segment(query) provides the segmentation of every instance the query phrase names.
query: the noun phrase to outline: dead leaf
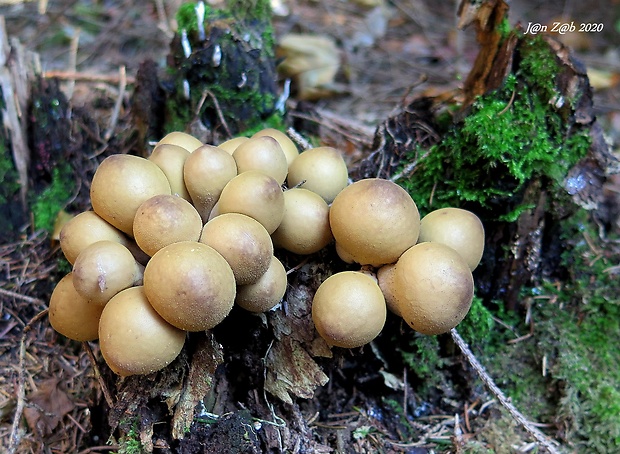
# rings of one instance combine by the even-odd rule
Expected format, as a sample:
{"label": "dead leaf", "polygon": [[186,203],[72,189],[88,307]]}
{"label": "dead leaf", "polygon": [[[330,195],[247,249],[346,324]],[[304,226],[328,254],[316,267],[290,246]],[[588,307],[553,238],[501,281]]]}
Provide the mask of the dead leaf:
{"label": "dead leaf", "polygon": [[59,387],[60,379],[56,378],[50,378],[39,383],[39,389],[28,398],[28,405],[24,410],[24,415],[31,430],[41,436],[49,435],[60,423],[66,414],[72,411],[75,405],[66,393]]}

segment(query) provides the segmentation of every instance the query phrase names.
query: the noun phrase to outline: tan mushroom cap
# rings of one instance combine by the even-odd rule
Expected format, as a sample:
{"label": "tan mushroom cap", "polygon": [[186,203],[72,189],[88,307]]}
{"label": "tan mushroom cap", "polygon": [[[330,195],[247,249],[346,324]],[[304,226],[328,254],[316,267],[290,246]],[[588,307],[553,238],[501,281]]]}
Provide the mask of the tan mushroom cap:
{"label": "tan mushroom cap", "polygon": [[281,262],[274,256],[272,256],[268,269],[255,283],[246,285],[238,286],[235,303],[244,309],[256,313],[269,311],[277,305],[283,299],[287,286],[287,274],[285,269]]}
{"label": "tan mushroom cap", "polygon": [[219,144],[218,147],[224,150],[231,155],[232,155],[238,146],[243,143],[249,140],[249,137],[239,136],[240,137],[235,137],[228,140]]}
{"label": "tan mushroom cap", "polygon": [[197,138],[187,133],[179,131],[173,131],[164,136],[156,145],[167,144],[171,144],[175,145],[180,146],[191,152],[204,144]]}
{"label": "tan mushroom cap", "polygon": [[277,140],[269,136],[261,136],[259,137],[254,137],[240,144],[235,150],[232,155],[235,160],[239,174],[251,170],[258,170],[272,177],[281,185],[284,183],[288,172],[288,164],[285,154]]}
{"label": "tan mushroom cap", "polygon": [[98,339],[98,330],[99,322],[104,306],[89,301],[78,293],[73,285],[73,277],[72,273],[68,273],[58,282],[51,295],[49,305],[49,320],[52,327],[59,333],[70,339],[78,341],[91,341]]}
{"label": "tan mushroom cap", "polygon": [[395,274],[396,269],[395,264],[385,264],[377,270],[377,276],[378,284],[385,298],[388,310],[399,316],[401,315],[397,301],[395,285]]}
{"label": "tan mushroom cap", "polygon": [[424,242],[416,244],[402,255],[396,264],[394,288],[398,307],[403,318],[413,329],[423,334],[434,335],[447,332],[461,322],[470,309],[474,294],[474,283],[471,271],[467,263],[460,254],[453,249],[441,243]]}
{"label": "tan mushroom cap", "polygon": [[85,298],[95,304],[104,305],[117,293],[131,286],[139,285],[142,280],[143,268],[126,247],[114,241],[103,240],[91,244],[80,253],[73,266],[73,284],[77,292]]}
{"label": "tan mushroom cap", "polygon": [[185,184],[183,172],[185,161],[190,155],[190,151],[178,145],[164,143],[156,146],[153,151],[148,160],[156,164],[165,174],[170,184],[172,195],[176,195],[186,200],[191,200],[190,195]]}
{"label": "tan mushroom cap", "polygon": [[146,297],[142,285],[122,291],[111,299],[102,312],[99,327],[99,342],[102,356],[112,371],[121,376],[126,376],[156,372],[169,364],[179,355],[185,342],[186,334],[183,330],[176,328],[165,321],[153,308]]}
{"label": "tan mushroom cap", "polygon": [[300,188],[293,188],[284,192],[284,199],[285,205],[284,216],[278,228],[273,232],[272,237],[275,245],[297,254],[305,255],[317,252],[329,244],[333,239],[329,223],[329,207],[322,197],[311,191]]}
{"label": "tan mushroom cap", "polygon": [[251,217],[237,213],[225,213],[216,217],[203,226],[200,242],[212,247],[224,257],[232,269],[237,285],[247,285],[255,282],[268,270],[273,252],[273,246],[270,235],[260,223]]}
{"label": "tan mushroom cap", "polygon": [[190,331],[201,331],[213,328],[225,318],[233,307],[236,291],[236,285],[234,275],[227,261],[214,249],[200,242],[186,241],[169,245],[161,249],[151,258],[144,272],[144,289],[148,299],[156,311],[167,321],[178,328]]}
{"label": "tan mushroom cap", "polygon": [[416,204],[405,190],[391,181],[377,178],[359,180],[346,188],[336,197],[330,208],[330,225],[337,244],[347,256],[352,257],[355,262],[364,265],[379,266],[390,263],[395,263],[402,253],[415,244],[418,238],[420,219]]}
{"label": "tan mushroom cap", "polygon": [[133,225],[134,238],[140,249],[150,256],[154,255],[158,250],[172,243],[183,241],[198,241],[203,227],[202,219],[192,204],[186,200],[174,195],[157,195],[143,202],[137,210]]}
{"label": "tan mushroom cap", "polygon": [[242,173],[229,181],[222,191],[217,205],[220,214],[234,212],[244,214],[253,218],[260,222],[271,235],[279,225],[284,215],[284,195],[281,187],[274,178],[259,171],[251,170]]}
{"label": "tan mushroom cap", "polygon": [[288,166],[299,156],[299,151],[297,147],[293,141],[283,132],[273,128],[266,128],[254,134],[252,137],[257,137],[268,136],[272,137],[277,140],[281,147],[286,157],[287,162]]}
{"label": "tan mushroom cap", "polygon": [[384,297],[376,281],[371,277],[364,273],[352,271],[345,271],[333,275],[326,279],[318,288],[312,303],[312,317],[317,331],[329,345],[347,348],[359,347],[373,340],[381,331],[385,323],[387,310]]}
{"label": "tan mushroom cap", "polygon": [[109,223],[130,236],[133,234],[133,219],[140,204],[146,200],[158,194],[171,194],[171,189],[167,178],[161,169],[154,163],[146,159],[131,155],[124,154],[110,155],[99,165],[93,177],[90,192],[90,196],[93,209],[97,214]]}
{"label": "tan mushroom cap", "polygon": [[67,261],[71,264],[73,264],[80,252],[88,246],[98,241],[105,240],[115,241],[127,247],[130,242],[129,238],[122,232],[107,222],[93,211],[85,211],[77,215],[68,221],[63,227],[60,233],[60,246]]}
{"label": "tan mushroom cap", "polygon": [[290,166],[287,181],[288,187],[291,188],[303,183],[300,187],[310,190],[320,195],[327,203],[331,203],[335,198],[348,184],[348,170],[341,152],[334,148],[330,147],[319,147],[306,150],[299,155]]}
{"label": "tan mushroom cap", "polygon": [[237,175],[237,167],[233,156],[221,148],[209,145],[203,145],[192,152],[185,162],[184,171],[184,180],[193,204],[205,223],[207,222],[210,213],[219,198],[222,191],[226,184]]}
{"label": "tan mushroom cap", "polygon": [[458,208],[448,207],[432,211],[422,218],[420,228],[419,242],[438,242],[449,246],[461,254],[468,264],[472,271],[478,266],[484,252],[485,234],[483,224],[477,216],[470,211]]}

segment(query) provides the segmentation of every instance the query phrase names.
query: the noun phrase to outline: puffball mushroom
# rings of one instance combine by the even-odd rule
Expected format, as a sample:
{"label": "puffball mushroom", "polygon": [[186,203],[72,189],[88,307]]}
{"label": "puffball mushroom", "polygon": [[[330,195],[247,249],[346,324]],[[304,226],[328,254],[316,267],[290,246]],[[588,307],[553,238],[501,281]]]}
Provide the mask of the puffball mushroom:
{"label": "puffball mushroom", "polygon": [[402,317],[414,330],[427,335],[434,335],[447,332],[461,322],[470,309],[474,293],[474,282],[470,268],[464,258],[453,249],[441,243],[427,242],[417,244],[402,254],[395,266],[394,287],[397,304]]}
{"label": "puffball mushroom", "polygon": [[138,208],[133,225],[134,238],[139,247],[150,256],[154,255],[158,250],[172,243],[183,241],[198,241],[203,227],[202,219],[192,204],[180,197],[172,195],[157,195],[143,202]]}
{"label": "puffball mushroom", "polygon": [[290,166],[287,181],[288,187],[291,188],[303,183],[301,187],[312,191],[320,195],[327,203],[331,203],[335,198],[348,184],[348,170],[346,164],[340,151],[331,147],[319,147],[306,150],[300,154]]}
{"label": "puffball mushroom", "polygon": [[191,200],[190,195],[186,187],[183,174],[184,164],[190,153],[187,149],[178,145],[170,144],[160,144],[155,147],[152,153],[147,159],[156,164],[165,174],[170,184],[172,194],[181,197],[186,200]]}
{"label": "puffball mushroom", "polygon": [[85,298],[95,304],[104,305],[117,293],[129,287],[141,284],[143,273],[143,266],[138,263],[128,249],[119,243],[107,240],[103,240],[91,244],[80,253],[73,266],[73,283],[77,292]]}
{"label": "puffball mushroom", "polygon": [[238,174],[240,174],[249,170],[258,170],[272,177],[281,185],[284,183],[288,172],[288,166],[285,154],[277,140],[269,136],[261,136],[252,138],[240,144],[235,150],[232,155],[237,165]]}
{"label": "puffball mushroom", "polygon": [[73,282],[73,273],[68,273],[58,282],[51,295],[49,305],[49,320],[51,325],[54,330],[70,339],[78,341],[91,341],[98,339],[98,330],[99,322],[104,306],[92,302],[85,298],[76,291]]}
{"label": "puffball mushroom", "polygon": [[156,145],[167,144],[171,144],[183,147],[190,152],[192,152],[203,144],[200,140],[190,134],[184,132],[178,131],[174,131],[169,133],[160,140]]}
{"label": "puffball mushroom", "polygon": [[266,136],[272,137],[277,140],[281,147],[286,157],[287,163],[289,167],[294,160],[299,156],[299,151],[297,147],[293,141],[284,133],[276,129],[272,128],[266,128],[254,134],[251,138]]}
{"label": "puffball mushroom", "polygon": [[143,286],[138,286],[124,290],[111,299],[103,310],[99,324],[99,339],[101,354],[112,371],[121,376],[127,376],[139,374],[147,374],[160,370],[172,362],[182,350],[186,336],[185,331],[172,326],[161,317],[153,308],[146,297]]}
{"label": "puffball mushroom", "polygon": [[249,137],[239,136],[240,137],[235,137],[228,140],[219,144],[218,147],[224,150],[232,156],[233,153],[239,145],[249,140]]}
{"label": "puffball mushroom", "polygon": [[234,212],[247,215],[255,219],[263,225],[269,234],[273,233],[279,225],[284,215],[284,196],[280,184],[272,177],[260,171],[252,170],[241,173],[229,181],[222,191],[218,204],[219,214]]}
{"label": "puffball mushroom", "polygon": [[186,161],[183,171],[185,183],[193,204],[205,224],[208,220],[209,214],[219,198],[222,191],[226,184],[237,175],[237,167],[233,156],[221,148],[209,145],[203,145],[192,152]]}
{"label": "puffball mushroom", "polygon": [[284,192],[285,209],[283,218],[278,228],[273,232],[272,237],[275,245],[294,253],[304,255],[318,252],[333,240],[329,222],[329,207],[322,197],[315,193],[306,189],[294,188]]}
{"label": "puffball mushroom", "polygon": [[314,296],[312,304],[312,318],[319,334],[329,345],[347,348],[354,348],[359,347],[373,340],[381,331],[385,323],[387,310],[384,297],[375,279],[364,273],[353,271],[345,271],[334,274],[321,283]]}
{"label": "puffball mushroom", "polygon": [[357,181],[341,191],[331,205],[329,218],[332,231],[337,244],[345,254],[359,264],[378,266],[390,263],[395,263],[402,253],[415,244],[418,238],[420,223],[419,213],[416,204],[408,193],[397,184],[385,179],[371,178]]}
{"label": "puffball mushroom", "polygon": [[395,273],[396,269],[395,264],[385,264],[377,270],[377,278],[378,284],[385,298],[387,307],[390,311],[399,316],[401,315],[400,310],[398,306],[395,289]]}
{"label": "puffball mushroom", "polygon": [[133,221],[139,205],[146,200],[156,195],[163,194],[171,194],[171,187],[165,174],[155,163],[140,157],[125,154],[109,155],[103,160],[95,172],[92,180],[90,192],[91,202],[94,212],[112,225],[129,235],[133,235]]}
{"label": "puffball mushroom", "polygon": [[461,254],[468,264],[472,271],[477,267],[483,255],[485,239],[485,234],[483,224],[477,216],[470,211],[458,208],[448,207],[432,211],[422,218],[420,228],[419,242],[437,242],[449,246]]}
{"label": "puffball mushroom", "polygon": [[270,235],[260,223],[251,217],[237,213],[226,213],[216,217],[203,226],[200,242],[212,247],[224,257],[232,269],[237,285],[247,285],[255,282],[268,270],[273,252],[273,246]]}
{"label": "puffball mushroom", "polygon": [[285,269],[281,262],[274,256],[272,256],[269,267],[265,273],[254,283],[246,285],[238,286],[235,303],[242,308],[251,312],[258,313],[268,311],[277,305],[283,298],[287,287],[287,274]]}
{"label": "puffball mushroom", "polygon": [[116,228],[92,211],[85,211],[77,215],[68,221],[63,227],[60,233],[60,246],[67,261],[72,265],[81,251],[91,244],[98,241],[105,240],[114,241],[126,246],[130,243],[129,238],[122,232]]}
{"label": "puffball mushroom", "polygon": [[236,291],[235,279],[231,268],[224,258],[214,248],[199,242],[185,241],[168,245],[155,253],[144,270],[144,291],[153,308],[170,324],[186,331],[201,331],[213,328],[225,318],[233,307]]}

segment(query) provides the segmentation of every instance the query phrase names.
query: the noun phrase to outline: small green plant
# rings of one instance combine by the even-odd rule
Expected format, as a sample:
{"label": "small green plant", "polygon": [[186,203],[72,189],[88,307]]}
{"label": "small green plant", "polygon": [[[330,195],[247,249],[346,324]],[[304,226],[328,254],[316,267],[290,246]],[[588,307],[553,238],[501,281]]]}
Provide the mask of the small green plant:
{"label": "small green plant", "polygon": [[33,215],[35,229],[41,229],[52,232],[56,218],[61,209],[66,205],[75,189],[75,185],[73,171],[68,164],[61,164],[54,168],[52,172],[52,180],[49,186],[37,195],[31,194],[31,208]]}

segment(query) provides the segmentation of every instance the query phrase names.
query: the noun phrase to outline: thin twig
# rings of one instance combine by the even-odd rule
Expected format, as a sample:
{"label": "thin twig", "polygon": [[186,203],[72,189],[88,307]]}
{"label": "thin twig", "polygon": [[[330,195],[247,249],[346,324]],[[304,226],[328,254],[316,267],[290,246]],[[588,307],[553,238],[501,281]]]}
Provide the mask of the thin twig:
{"label": "thin twig", "polygon": [[545,448],[552,454],[561,454],[561,451],[554,445],[552,440],[547,437],[540,431],[529,421],[525,417],[509,400],[493,380],[472,352],[467,344],[454,327],[450,332],[454,341],[461,351],[469,363],[492,393],[517,422]]}
{"label": "thin twig", "polygon": [[218,117],[228,136],[228,138],[232,138],[233,135],[226,121],[222,111],[219,104],[218,100],[214,93],[208,89],[204,89],[202,96],[199,102],[195,111],[196,118],[198,117],[203,105],[206,100],[207,96],[209,96],[212,98]]}
{"label": "thin twig", "polygon": [[44,305],[46,304],[43,300],[25,295],[12,291],[0,288],[0,295],[9,297],[24,301],[31,304],[36,305]]}
{"label": "thin twig", "polygon": [[25,367],[24,363],[26,354],[26,339],[27,335],[36,322],[37,322],[48,313],[48,309],[45,309],[33,317],[23,329],[20,343],[19,356],[19,363],[18,380],[16,396],[17,400],[16,406],[10,437],[8,452],[10,454],[14,454],[19,446],[22,434],[20,432],[19,428],[25,405]]}
{"label": "thin twig", "polygon": [[124,65],[119,68],[119,93],[112,113],[107,131],[104,134],[104,140],[107,142],[112,136],[116,127],[120,113],[122,107],[126,89],[127,82],[126,75],[126,69]]}
{"label": "thin twig", "polygon": [[[112,84],[119,84],[121,80],[121,76],[117,75],[94,74],[81,72],[57,70],[51,70],[43,73],[43,78],[56,78],[62,80],[71,80],[87,82],[100,82]],[[127,84],[135,84],[135,78],[131,76],[125,76]]]}
{"label": "thin twig", "polygon": [[106,384],[103,379],[100,372],[97,361],[90,346],[89,342],[82,342],[82,345],[88,356],[94,371],[95,376],[98,381],[107,404],[110,408],[114,408],[114,402]]}

